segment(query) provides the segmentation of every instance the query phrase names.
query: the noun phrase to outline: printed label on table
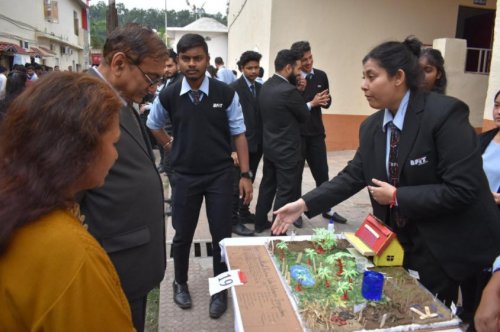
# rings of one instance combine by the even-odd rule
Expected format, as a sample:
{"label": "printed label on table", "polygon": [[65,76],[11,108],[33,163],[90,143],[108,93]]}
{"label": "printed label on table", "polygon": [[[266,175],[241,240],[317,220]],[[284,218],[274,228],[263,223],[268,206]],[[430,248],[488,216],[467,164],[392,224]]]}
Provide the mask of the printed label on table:
{"label": "printed label on table", "polygon": [[222,273],[215,277],[209,279],[209,292],[211,296],[222,291],[227,289],[233,286],[243,285],[243,282],[241,281],[239,273],[240,271],[238,268],[237,270],[233,270]]}

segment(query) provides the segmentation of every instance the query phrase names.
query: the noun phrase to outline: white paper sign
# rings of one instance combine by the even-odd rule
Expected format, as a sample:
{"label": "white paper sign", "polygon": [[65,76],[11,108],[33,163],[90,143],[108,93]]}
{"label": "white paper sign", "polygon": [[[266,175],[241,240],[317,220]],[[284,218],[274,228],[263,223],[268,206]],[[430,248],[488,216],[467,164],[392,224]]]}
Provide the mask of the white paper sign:
{"label": "white paper sign", "polygon": [[418,271],[413,270],[409,269],[408,268],[408,272],[410,276],[418,280],[420,279]]}
{"label": "white paper sign", "polygon": [[365,308],[366,306],[366,302],[365,302],[358,304],[354,305],[353,312],[354,314],[359,312]]}
{"label": "white paper sign", "polygon": [[239,275],[239,269],[233,270],[222,273],[215,277],[209,279],[209,292],[211,296],[223,290],[225,290],[233,286],[243,285]]}
{"label": "white paper sign", "polygon": [[450,308],[453,315],[456,315],[457,311],[457,308],[454,302],[453,303],[452,301],[451,306]]}

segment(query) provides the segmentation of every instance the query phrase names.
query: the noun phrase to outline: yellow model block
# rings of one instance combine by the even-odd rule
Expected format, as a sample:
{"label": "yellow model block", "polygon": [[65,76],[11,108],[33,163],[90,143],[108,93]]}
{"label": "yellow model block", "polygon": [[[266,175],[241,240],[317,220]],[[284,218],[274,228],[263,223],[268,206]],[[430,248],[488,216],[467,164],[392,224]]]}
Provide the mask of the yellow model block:
{"label": "yellow model block", "polygon": [[401,245],[398,240],[394,238],[386,249],[382,251],[379,255],[374,255],[373,261],[376,266],[403,266],[404,251]]}

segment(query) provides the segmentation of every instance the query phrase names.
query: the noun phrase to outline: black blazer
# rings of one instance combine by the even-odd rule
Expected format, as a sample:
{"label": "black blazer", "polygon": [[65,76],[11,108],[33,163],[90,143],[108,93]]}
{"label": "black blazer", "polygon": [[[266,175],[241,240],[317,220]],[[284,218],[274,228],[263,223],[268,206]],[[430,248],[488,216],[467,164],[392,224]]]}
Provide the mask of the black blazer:
{"label": "black blazer", "polygon": [[262,143],[262,124],[258,100],[262,86],[263,85],[255,81],[256,97],[253,96],[243,76],[243,74],[239,79],[231,83],[229,86],[237,92],[243,112],[246,129],[245,133],[248,145],[249,152],[257,152],[259,147]]}
{"label": "black blazer", "polygon": [[[329,88],[329,82],[326,74],[324,71],[314,68],[314,74],[307,82],[305,90],[301,93],[306,103],[311,101],[317,93],[321,92]],[[316,107],[312,107],[310,111],[310,116],[309,120],[305,123],[301,125],[301,134],[304,136],[321,136],[325,134],[325,131],[322,119],[322,111],[322,107],[318,106]],[[331,104],[331,98],[327,105],[323,107],[324,108],[329,108]]]}
{"label": "black blazer", "polygon": [[259,98],[259,102],[263,126],[263,152],[265,157],[273,162],[294,165],[301,159],[301,150],[300,123],[305,123],[309,117],[309,111],[304,100],[296,88],[283,78],[275,74],[263,84]]}
{"label": "black blazer", "polygon": [[[482,167],[481,153],[476,135],[468,120],[469,111],[467,105],[457,99],[433,93],[412,92],[410,98],[400,141],[398,161],[400,166],[399,187],[397,191],[397,200],[400,213],[409,223],[413,223],[430,250],[449,275],[461,280],[483,268],[489,266],[500,251],[500,227],[498,211],[492,198]],[[359,136],[360,142],[359,147],[352,161],[334,178],[304,196],[310,215],[314,215],[345,200],[371,183],[372,178],[388,181],[385,163],[386,149],[386,133],[382,131],[383,111],[379,111],[366,119],[361,125]],[[374,214],[383,221],[389,221],[388,206],[382,206],[370,197]]]}
{"label": "black blazer", "polygon": [[[156,168],[152,151],[139,117],[132,108],[125,106],[120,109],[120,126],[121,136],[116,146],[119,154],[118,159],[109,172],[102,187],[87,191],[83,195],[81,202],[81,210],[89,227],[89,231],[102,245],[110,257],[119,275],[123,289],[130,300],[144,296],[162,280],[166,266],[165,247],[165,232],[163,190],[162,182]],[[92,68],[89,73],[93,75],[97,75]]]}
{"label": "black blazer", "polygon": [[499,130],[499,128],[495,128],[495,129],[490,130],[480,134],[479,137],[480,144],[481,154],[483,154],[488,146]]}

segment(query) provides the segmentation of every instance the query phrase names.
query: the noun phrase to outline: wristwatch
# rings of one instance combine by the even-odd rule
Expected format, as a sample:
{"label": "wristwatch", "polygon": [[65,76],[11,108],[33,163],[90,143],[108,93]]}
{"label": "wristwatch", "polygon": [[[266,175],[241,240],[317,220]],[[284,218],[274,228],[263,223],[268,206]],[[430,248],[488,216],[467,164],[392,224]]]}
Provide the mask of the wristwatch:
{"label": "wristwatch", "polygon": [[252,180],[253,176],[253,173],[250,171],[246,172],[242,172],[240,175],[241,178],[246,178]]}

